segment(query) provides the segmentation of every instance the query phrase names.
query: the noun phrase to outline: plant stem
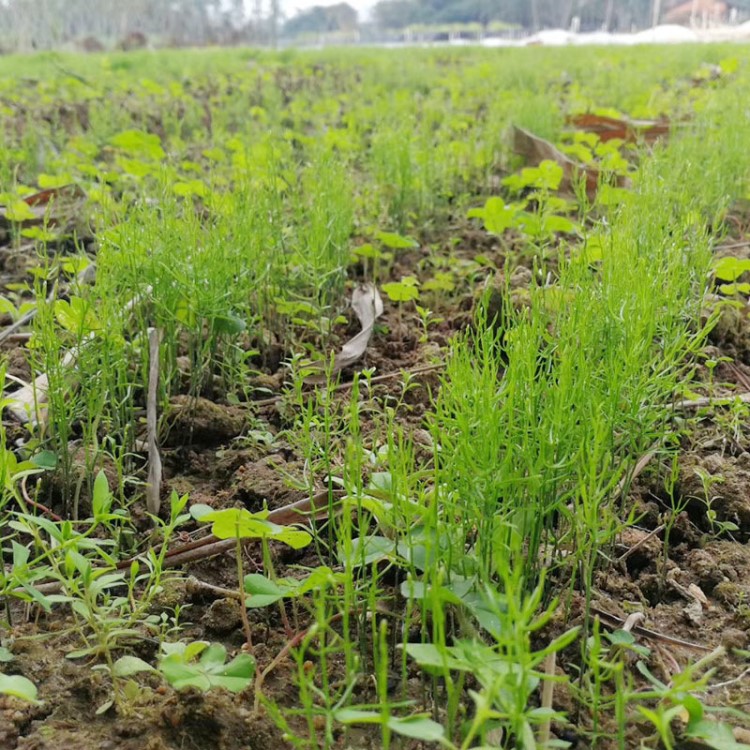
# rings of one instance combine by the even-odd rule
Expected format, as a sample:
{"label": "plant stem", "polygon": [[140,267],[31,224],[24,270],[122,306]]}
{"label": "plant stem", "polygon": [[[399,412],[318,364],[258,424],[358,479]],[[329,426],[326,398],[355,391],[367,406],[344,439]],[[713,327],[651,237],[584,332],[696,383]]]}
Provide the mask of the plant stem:
{"label": "plant stem", "polygon": [[250,624],[245,604],[244,581],[244,576],[242,558],[242,544],[239,535],[236,541],[236,554],[237,564],[238,586],[240,610],[244,632],[248,649],[252,650],[253,646]]}

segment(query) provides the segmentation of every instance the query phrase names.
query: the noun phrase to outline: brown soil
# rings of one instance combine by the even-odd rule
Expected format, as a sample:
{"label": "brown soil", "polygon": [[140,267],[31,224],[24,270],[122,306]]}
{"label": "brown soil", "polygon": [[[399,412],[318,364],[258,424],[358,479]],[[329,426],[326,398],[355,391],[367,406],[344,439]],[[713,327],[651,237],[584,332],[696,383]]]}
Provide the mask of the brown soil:
{"label": "brown soil", "polygon": [[[750,702],[750,684],[736,679],[745,667],[732,651],[747,648],[750,641],[750,552],[745,543],[750,527],[750,431],[728,439],[719,413],[709,413],[694,425],[685,440],[674,496],[670,500],[663,489],[667,468],[655,460],[633,486],[630,500],[639,510],[638,526],[624,531],[614,552],[618,564],[599,572],[591,598],[595,607],[624,620],[634,610],[645,613],[644,628],[713,649],[723,644],[729,653],[718,662],[714,681],[727,684],[704,698],[709,704],[742,707]],[[0,700],[0,746],[26,750],[65,747],[137,750],[290,747],[270,717],[254,715],[252,689],[236,696],[225,692],[174,691],[154,677],[138,677],[139,690],[127,715],[116,715],[112,709],[97,717],[93,711],[110,697],[108,678],[64,657],[77,644],[74,636],[62,633],[70,623],[60,609],[48,615],[15,607],[12,672],[26,675],[38,685],[42,705],[30,707],[10,698]],[[278,508],[307,496],[292,480],[304,481],[303,459],[283,437],[269,444],[249,438],[250,421],[277,438],[290,419],[283,400],[253,409],[179,395],[171,400],[168,435],[164,445],[164,499],[173,490],[190,495],[190,501],[219,507]],[[400,321],[396,310],[389,305],[362,363],[380,375],[440,362],[444,345],[453,333],[470,323],[480,286],[464,287],[442,302],[442,320],[423,342],[410,314]],[[236,600],[186,588],[184,580],[174,583],[163,596],[160,611],[187,604],[182,640],[205,639],[224,643],[232,654],[244,644],[239,609]],[[284,647],[288,638],[277,608],[250,611],[257,662],[262,670]],[[717,351],[750,362],[750,330],[746,317],[727,307],[711,339]],[[440,381],[440,369],[415,375],[417,385],[402,405],[401,422],[415,435],[422,429],[423,415]],[[650,667],[656,676],[668,682],[675,670],[703,656],[703,651],[646,638],[643,642],[653,648]],[[207,583],[228,588],[236,585],[234,554],[229,554],[188,565],[185,573]],[[296,706],[295,664],[287,658],[269,675],[264,691],[285,711]],[[506,248],[465,226],[461,241],[451,252],[468,259],[480,250],[501,268]],[[490,309],[509,288],[515,304],[524,305],[526,288],[533,282],[531,271],[519,265],[506,284],[502,276],[490,276]],[[422,276],[426,249],[400,255],[394,278],[410,273]],[[360,731],[340,735],[342,747],[377,747],[379,733]],[[273,550],[277,572],[284,573],[290,565],[316,561],[313,555]],[[374,394],[381,404],[392,403],[402,394],[399,377],[377,384]],[[30,374],[21,348],[6,344],[13,372],[24,378]],[[405,689],[420,705],[426,685],[414,673]],[[569,690],[560,688],[554,705],[576,716]],[[263,570],[259,550],[248,550],[245,571]],[[136,654],[154,660],[156,647],[148,641],[135,646]],[[586,746],[573,727],[558,727],[558,735]],[[664,525],[672,502],[681,509],[668,535]],[[574,679],[576,648],[559,667]],[[364,674],[360,686],[362,702],[376,699]],[[266,373],[268,383],[281,387],[283,370]],[[343,676],[343,665],[333,662],[331,678]],[[304,735],[308,729],[300,720],[287,718]],[[573,608],[574,620],[552,626],[562,628],[581,621]],[[737,525],[727,532],[724,521]],[[709,521],[707,499],[714,514]]]}

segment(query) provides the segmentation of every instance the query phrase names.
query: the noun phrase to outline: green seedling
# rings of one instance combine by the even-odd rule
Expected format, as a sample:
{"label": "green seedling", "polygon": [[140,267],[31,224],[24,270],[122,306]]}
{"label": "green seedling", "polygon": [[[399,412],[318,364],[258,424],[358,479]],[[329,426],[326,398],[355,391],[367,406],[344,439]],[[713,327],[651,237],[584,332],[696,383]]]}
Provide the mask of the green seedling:
{"label": "green seedling", "polygon": [[88,334],[100,330],[102,326],[90,302],[80,297],[72,297],[69,301],[63,300],[56,300],[54,307],[55,317],[62,328],[81,339]]}
{"label": "green seedling", "polygon": [[252,636],[245,603],[244,588],[243,553],[242,540],[258,540],[264,544],[264,559],[270,562],[270,556],[267,552],[268,541],[282,542],[297,550],[310,544],[312,537],[308,532],[286,526],[280,526],[266,520],[270,512],[266,510],[253,514],[245,509],[232,508],[216,511],[207,506],[196,505],[191,508],[191,512],[199,521],[212,523],[212,532],[218,539],[235,539],[238,588],[243,627],[248,647],[252,648]]}
{"label": "green seedling", "polygon": [[[550,195],[548,191],[550,185],[559,184],[554,178],[558,172],[554,172],[552,176],[532,178],[528,175],[519,185],[519,190],[532,186],[539,187],[525,200],[507,205],[504,200],[498,197],[490,197],[483,207],[471,209],[467,214],[468,218],[478,218],[482,220],[484,227],[489,233],[500,236],[509,230],[514,229],[535,240],[547,240],[558,234],[572,234],[578,230],[576,223],[558,212],[570,211],[573,206],[567,201],[559,197]],[[538,205],[535,210],[527,210],[531,199]]]}
{"label": "green seedling", "polygon": [[137,682],[132,679],[132,675],[145,672],[156,672],[154,668],[142,659],[131,655],[124,655],[111,664],[95,665],[92,669],[109,673],[113,690],[112,696],[97,707],[96,711],[97,715],[105,713],[115,704],[121,715],[127,715],[132,713],[131,708],[142,692]]}
{"label": "green seedling", "polygon": [[[352,256],[356,259],[362,259],[365,267],[365,276],[366,280],[371,280],[373,284],[377,284],[378,280],[382,273],[383,267],[387,267],[393,259],[393,253],[379,249],[370,243],[366,243],[357,247],[352,250]],[[369,264],[369,274],[367,271]]]}
{"label": "green seedling", "polygon": [[333,715],[336,721],[346,726],[357,725],[373,725],[381,727],[404,737],[424,742],[437,743],[450,748],[456,748],[452,743],[445,743],[445,728],[425,714],[417,714],[405,717],[391,716],[388,712],[372,710],[369,706],[353,706],[336,710]]}
{"label": "green seedling", "polygon": [[288,598],[298,598],[321,587],[343,583],[344,575],[335,572],[326,565],[313,569],[306,577],[299,579],[289,577],[272,579],[259,574],[249,574],[244,577],[244,591],[248,596],[245,603],[248,608],[262,608]]}
{"label": "green seedling", "polygon": [[522,208],[524,204],[508,204],[501,198],[495,196],[487,199],[483,207],[470,209],[466,216],[469,218],[477,218],[482,220],[485,230],[490,233],[498,236],[503,234],[513,226],[519,212]]}
{"label": "green seedling", "polygon": [[379,243],[392,250],[400,250],[413,249],[419,247],[419,243],[417,241],[410,237],[391,232],[377,232],[375,236]]}
{"label": "green seedling", "polygon": [[725,481],[723,476],[719,475],[712,475],[704,469],[697,467],[693,470],[700,480],[702,488],[702,495],[699,497],[691,497],[690,500],[696,500],[704,504],[706,508],[706,517],[712,534],[718,538],[739,531],[739,526],[735,523],[729,520],[721,520],[713,506],[716,501],[721,499],[721,494],[717,494],[714,490],[714,486],[722,484]]}
{"label": "green seedling", "polygon": [[[387,270],[393,260],[394,252],[416,248],[420,245],[413,238],[390,232],[376,232],[375,238],[379,244],[388,249],[384,250],[371,243],[366,243],[354,248],[352,252],[353,257],[362,259],[365,265],[366,277],[376,284],[381,275]],[[370,268],[369,275],[367,272],[368,260]]]}
{"label": "green seedling", "polygon": [[[636,665],[638,670],[648,681],[650,689],[639,692],[634,698],[639,702],[638,711],[654,727],[663,746],[668,750],[679,747],[674,734],[674,719],[679,716],[688,719],[682,735],[687,739],[702,740],[707,746],[716,750],[749,750],[750,746],[735,739],[730,727],[723,722],[707,718],[712,714],[720,713],[721,709],[712,710],[706,707],[697,695],[705,687],[714,671],[709,665],[724,655],[724,649],[720,647],[675,675],[668,686],[653,675],[644,662],[640,661]],[[655,708],[642,704],[650,701],[658,701]]]}
{"label": "green seedling", "polygon": [[538,166],[523,168],[520,173],[504,178],[503,183],[511,192],[517,194],[530,188],[535,190],[553,192],[559,189],[564,173],[563,168],[557,162],[550,160],[543,160]]}
{"label": "green seedling", "polygon": [[423,290],[428,291],[445,292],[449,293],[454,291],[456,287],[455,276],[452,272],[439,271],[435,273],[434,277],[425,281],[422,286]]}
{"label": "green seedling", "polygon": [[37,694],[37,689],[33,682],[26,678],[20,675],[8,675],[0,673],[0,694],[7,695],[19,699],[28,703],[38,704]]}
{"label": "green seedling", "polygon": [[162,644],[162,654],[158,669],[167,681],[177,690],[195,688],[203,692],[219,687],[234,693],[240,692],[250,685],[255,671],[255,660],[248,654],[239,654],[226,663],[227,652],[224,646],[216,643],[210,644],[204,641],[195,641],[187,644],[182,642]]}
{"label": "green seedling", "polygon": [[719,291],[728,296],[742,295],[746,295],[750,294],[750,283],[738,281],[741,276],[750,270],[750,260],[746,259],[740,259],[730,256],[726,256],[717,260],[713,263],[712,270],[714,277],[717,281],[722,282],[718,286]]}
{"label": "green seedling", "polygon": [[401,277],[401,282],[391,282],[383,285],[382,290],[386,293],[390,300],[397,303],[398,307],[398,316],[399,338],[401,338],[403,333],[403,326],[402,322],[403,306],[406,302],[419,300],[419,282],[416,277],[412,276]]}
{"label": "green seedling", "polygon": [[429,327],[438,325],[444,321],[444,318],[436,317],[432,311],[419,305],[416,305],[416,310],[419,316],[420,322],[422,329],[422,334],[419,339],[420,343],[426,343],[429,339]]}

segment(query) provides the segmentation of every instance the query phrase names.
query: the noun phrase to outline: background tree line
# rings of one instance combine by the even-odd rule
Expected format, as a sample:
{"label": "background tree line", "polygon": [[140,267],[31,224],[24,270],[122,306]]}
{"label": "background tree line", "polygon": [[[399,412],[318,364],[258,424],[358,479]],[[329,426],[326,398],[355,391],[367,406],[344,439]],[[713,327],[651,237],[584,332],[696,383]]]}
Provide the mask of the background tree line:
{"label": "background tree line", "polygon": [[91,46],[128,46],[128,38],[135,47],[139,38],[153,44],[178,46],[272,41],[279,22],[279,0],[257,0],[248,14],[242,0],[0,0],[0,49],[7,51],[56,48],[88,40]]}
{"label": "background tree line", "polygon": [[[486,26],[493,22],[501,22],[530,30],[546,28],[569,28],[574,18],[579,19],[581,29],[605,29],[611,31],[627,31],[646,28],[659,21],[677,6],[685,5],[697,11],[707,4],[702,0],[381,0],[373,8],[373,21],[380,27],[386,29],[400,29],[412,25],[464,23],[478,23]],[[733,6],[740,11],[750,11],[750,0],[723,3],[727,15]]]}
{"label": "background tree line", "polygon": [[242,0],[68,0],[0,0],[0,51],[51,49],[74,45],[91,50],[120,46],[126,48],[148,44],[159,46],[182,46],[216,44],[275,44],[280,36],[290,39],[320,35],[344,35],[351,41],[362,31],[368,39],[414,26],[437,26],[455,24],[503,25],[528,30],[547,28],[568,28],[574,18],[579,19],[581,29],[631,30],[649,27],[655,18],[660,20],[676,6],[702,7],[709,2],[747,14],[750,10],[750,0],[727,2],[720,0],[381,0],[374,6],[371,19],[363,24],[355,9],[346,2],[305,9],[287,20],[281,15],[280,0],[253,0],[248,7]]}

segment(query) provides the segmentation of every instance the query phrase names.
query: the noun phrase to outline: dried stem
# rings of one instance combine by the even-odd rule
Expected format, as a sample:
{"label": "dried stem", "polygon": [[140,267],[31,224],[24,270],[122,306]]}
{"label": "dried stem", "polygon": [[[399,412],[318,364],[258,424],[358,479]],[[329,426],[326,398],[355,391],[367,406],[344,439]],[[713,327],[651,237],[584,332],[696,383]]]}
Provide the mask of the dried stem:
{"label": "dried stem", "polygon": [[236,540],[236,554],[238,583],[239,603],[242,622],[247,645],[249,650],[253,649],[251,629],[247,612],[247,608],[245,604],[244,587],[244,576],[242,559],[243,551],[242,539],[238,536]]}
{"label": "dried stem", "polygon": [[158,424],[157,404],[159,376],[159,352],[162,335],[160,330],[151,328],[148,335],[149,345],[149,370],[147,404],[147,435],[149,468],[146,495],[146,503],[148,511],[154,516],[158,515],[161,502],[160,493],[162,477],[162,462],[157,442]]}

